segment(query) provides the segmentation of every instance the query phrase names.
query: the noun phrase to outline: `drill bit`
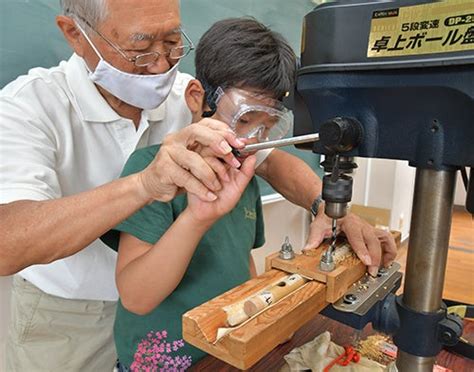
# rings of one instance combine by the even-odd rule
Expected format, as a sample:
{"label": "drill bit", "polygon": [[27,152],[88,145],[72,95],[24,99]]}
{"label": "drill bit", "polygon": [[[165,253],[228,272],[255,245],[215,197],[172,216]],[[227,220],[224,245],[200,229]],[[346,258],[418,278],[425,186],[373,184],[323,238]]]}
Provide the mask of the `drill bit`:
{"label": "drill bit", "polygon": [[329,248],[331,252],[332,253],[333,253],[336,247],[337,231],[337,219],[333,218],[332,221],[332,240]]}
{"label": "drill bit", "polygon": [[337,236],[336,231],[337,223],[337,219],[333,219],[332,222],[332,237],[331,242],[326,251],[322,254],[320,262],[320,270],[325,271],[327,272],[332,271],[335,269],[335,263],[333,258],[333,254],[335,250],[336,246],[336,240]]}

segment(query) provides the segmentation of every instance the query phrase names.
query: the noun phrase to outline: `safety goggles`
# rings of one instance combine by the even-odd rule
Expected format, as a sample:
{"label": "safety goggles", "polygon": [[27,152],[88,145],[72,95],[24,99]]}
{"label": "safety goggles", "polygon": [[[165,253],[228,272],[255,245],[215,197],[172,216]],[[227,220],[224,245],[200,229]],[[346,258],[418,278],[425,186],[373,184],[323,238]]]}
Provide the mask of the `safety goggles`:
{"label": "safety goggles", "polygon": [[238,137],[250,139],[250,142],[264,142],[283,138],[291,128],[293,123],[293,114],[280,101],[261,94],[250,92],[236,88],[231,88],[224,90],[219,87],[215,92],[215,102],[217,107],[216,112],[221,120],[228,124]]}

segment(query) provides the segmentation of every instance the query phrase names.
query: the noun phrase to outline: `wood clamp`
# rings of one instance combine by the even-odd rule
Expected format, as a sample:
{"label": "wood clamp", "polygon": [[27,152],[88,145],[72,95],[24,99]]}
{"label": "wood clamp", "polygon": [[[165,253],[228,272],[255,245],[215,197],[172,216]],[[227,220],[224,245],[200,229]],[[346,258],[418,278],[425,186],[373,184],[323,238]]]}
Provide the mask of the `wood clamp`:
{"label": "wood clamp", "polygon": [[[356,257],[350,255],[338,261],[336,247],[336,269],[330,272],[320,271],[319,264],[321,255],[327,248],[328,243],[323,243],[320,247],[296,254],[293,259],[280,259],[280,250],[266,258],[264,273],[189,311],[183,315],[183,337],[186,342],[240,369],[248,369],[256,363],[274,348],[288,339],[290,335],[300,328],[328,305],[340,299],[352,285],[364,276],[366,268]],[[229,309],[233,309],[235,319],[242,323],[233,329],[229,323]],[[336,243],[337,247],[344,248],[348,243],[342,239]],[[226,329],[227,334],[218,340],[218,332]],[[400,244],[400,233],[394,233],[397,243]],[[296,283],[293,291],[286,291]],[[289,281],[290,276],[298,279]],[[267,303],[268,296],[272,299]],[[248,314],[244,313],[247,306]]]}

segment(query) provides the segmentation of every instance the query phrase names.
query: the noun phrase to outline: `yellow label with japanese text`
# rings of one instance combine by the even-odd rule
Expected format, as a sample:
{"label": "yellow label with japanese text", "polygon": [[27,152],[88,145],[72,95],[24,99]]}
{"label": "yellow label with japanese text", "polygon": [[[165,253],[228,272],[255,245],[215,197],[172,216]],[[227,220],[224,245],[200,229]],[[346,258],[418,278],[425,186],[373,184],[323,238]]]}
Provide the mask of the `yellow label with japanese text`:
{"label": "yellow label with japanese text", "polygon": [[388,57],[455,52],[469,50],[474,52],[474,0],[446,0],[438,2],[414,6],[387,9],[374,11],[372,15],[371,29],[367,54],[367,58],[382,57]]}

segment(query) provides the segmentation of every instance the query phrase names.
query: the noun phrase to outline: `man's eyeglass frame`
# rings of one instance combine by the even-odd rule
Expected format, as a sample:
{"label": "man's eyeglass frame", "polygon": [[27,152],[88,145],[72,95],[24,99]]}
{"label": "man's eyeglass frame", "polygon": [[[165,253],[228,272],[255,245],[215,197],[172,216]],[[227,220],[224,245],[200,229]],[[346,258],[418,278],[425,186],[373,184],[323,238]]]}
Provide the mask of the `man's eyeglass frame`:
{"label": "man's eyeglass frame", "polygon": [[[189,54],[195,48],[192,41],[181,28],[179,31],[184,37],[189,45],[184,45],[177,47],[170,48],[169,50],[164,53],[162,52],[152,52],[140,54],[136,56],[132,57],[127,56],[125,52],[119,47],[109,40],[98,31],[84,18],[76,14],[73,15],[78,18],[83,22],[98,35],[127,61],[133,63],[138,67],[146,67],[153,64],[158,60],[160,56],[174,60],[179,60],[183,58]],[[139,63],[139,60],[144,58],[153,57],[152,61],[145,63]],[[173,51],[181,51],[182,53],[177,57],[172,55]]]}

